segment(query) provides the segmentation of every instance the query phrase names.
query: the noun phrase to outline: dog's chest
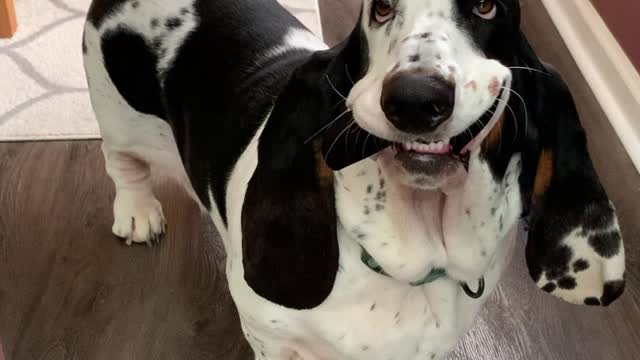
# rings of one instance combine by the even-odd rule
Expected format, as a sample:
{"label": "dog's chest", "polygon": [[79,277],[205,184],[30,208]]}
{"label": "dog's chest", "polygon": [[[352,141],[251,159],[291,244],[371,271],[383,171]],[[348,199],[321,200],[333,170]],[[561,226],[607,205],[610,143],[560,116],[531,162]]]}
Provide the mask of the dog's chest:
{"label": "dog's chest", "polygon": [[458,338],[459,326],[457,297],[459,292],[456,282],[443,280],[421,287],[412,287],[373,272],[359,261],[358,248],[346,242],[341,244],[341,259],[340,268],[332,294],[320,307],[305,312],[282,308],[269,303],[238,304],[246,337],[258,354],[258,359],[297,359],[294,354],[305,360],[323,359],[365,359],[369,360],[400,359],[408,360],[419,359],[436,359],[451,350]]}
{"label": "dog's chest", "polygon": [[[486,290],[483,299],[473,300],[465,295],[457,281],[447,277],[416,287],[410,286],[411,274],[427,272],[434,267],[441,266],[448,269],[448,255],[443,243],[442,217],[443,211],[442,199],[437,198],[401,209],[394,203],[396,199],[395,186],[374,160],[367,160],[343,173],[336,174],[336,205],[339,219],[338,230],[340,261],[334,288],[323,304],[311,310],[300,311],[283,307],[268,301],[255,294],[244,280],[240,249],[233,245],[227,268],[230,288],[239,311],[245,335],[255,351],[258,359],[381,359],[440,359],[453,350],[460,337],[471,325],[486,298],[493,290],[508,258],[506,242],[504,248],[496,253],[485,274]],[[364,264],[361,258],[364,247],[392,277],[378,274]],[[418,219],[407,219],[416,212],[420,212]]]}

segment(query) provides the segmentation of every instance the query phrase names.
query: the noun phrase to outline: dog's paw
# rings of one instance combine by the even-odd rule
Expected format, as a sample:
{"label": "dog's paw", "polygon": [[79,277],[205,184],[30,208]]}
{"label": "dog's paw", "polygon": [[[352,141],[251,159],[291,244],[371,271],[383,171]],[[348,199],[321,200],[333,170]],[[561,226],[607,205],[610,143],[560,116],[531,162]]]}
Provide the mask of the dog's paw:
{"label": "dog's paw", "polygon": [[166,231],[167,225],[160,202],[155,198],[151,192],[137,191],[119,190],[114,201],[114,222],[112,230],[115,235],[126,240],[126,245],[131,245],[134,243],[145,243],[150,247],[157,244]]}
{"label": "dog's paw", "polygon": [[594,223],[590,222],[575,228],[559,242],[557,246],[549,247],[529,258],[530,271],[532,276],[540,288],[570,303],[594,306],[607,306],[620,297],[624,291],[625,258],[623,242],[617,220],[614,215],[612,206],[599,206],[596,211],[607,215],[602,217],[603,221]]}

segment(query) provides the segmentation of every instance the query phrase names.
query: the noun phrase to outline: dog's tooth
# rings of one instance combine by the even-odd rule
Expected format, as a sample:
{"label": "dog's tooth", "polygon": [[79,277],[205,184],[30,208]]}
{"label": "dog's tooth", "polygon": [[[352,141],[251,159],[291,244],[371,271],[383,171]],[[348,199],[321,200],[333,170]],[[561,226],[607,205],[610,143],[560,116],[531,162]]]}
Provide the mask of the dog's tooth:
{"label": "dog's tooth", "polygon": [[411,151],[412,147],[411,143],[403,143],[402,145],[404,149],[404,150],[409,151]]}

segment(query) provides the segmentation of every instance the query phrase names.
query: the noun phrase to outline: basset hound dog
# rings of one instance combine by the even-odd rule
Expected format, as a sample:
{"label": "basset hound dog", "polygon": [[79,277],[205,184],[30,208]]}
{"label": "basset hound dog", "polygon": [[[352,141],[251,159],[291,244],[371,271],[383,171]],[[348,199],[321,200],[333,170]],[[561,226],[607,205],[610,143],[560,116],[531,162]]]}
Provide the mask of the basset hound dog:
{"label": "basset hound dog", "polygon": [[531,277],[541,289],[573,304],[608,305],[624,293],[624,249],[615,210],[598,179],[587,150],[586,137],[569,90],[558,73],[538,59],[521,31],[519,0],[364,0],[357,24],[348,39],[330,49],[274,0],[93,0],[85,27],[83,49],[92,102],[101,129],[107,171],[116,186],[113,232],[128,243],[156,245],[167,227],[161,206],[151,190],[151,169],[156,169],[182,183],[209,214],[222,237],[227,254],[226,273],[247,341],[259,360],[318,359],[416,360],[445,358],[470,327],[509,261],[523,218],[528,225],[526,258]]}

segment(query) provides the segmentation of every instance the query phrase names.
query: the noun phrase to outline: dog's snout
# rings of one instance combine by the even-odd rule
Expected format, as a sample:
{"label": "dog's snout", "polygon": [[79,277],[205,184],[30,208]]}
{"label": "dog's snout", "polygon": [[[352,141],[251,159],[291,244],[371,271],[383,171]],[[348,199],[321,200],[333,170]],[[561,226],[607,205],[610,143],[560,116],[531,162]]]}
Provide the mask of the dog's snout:
{"label": "dog's snout", "polygon": [[438,74],[427,73],[423,71],[404,71],[395,73],[386,79],[383,85],[381,100],[381,106],[387,118],[397,129],[408,133],[419,134],[434,130],[445,121],[451,117],[455,103],[455,84]]}

